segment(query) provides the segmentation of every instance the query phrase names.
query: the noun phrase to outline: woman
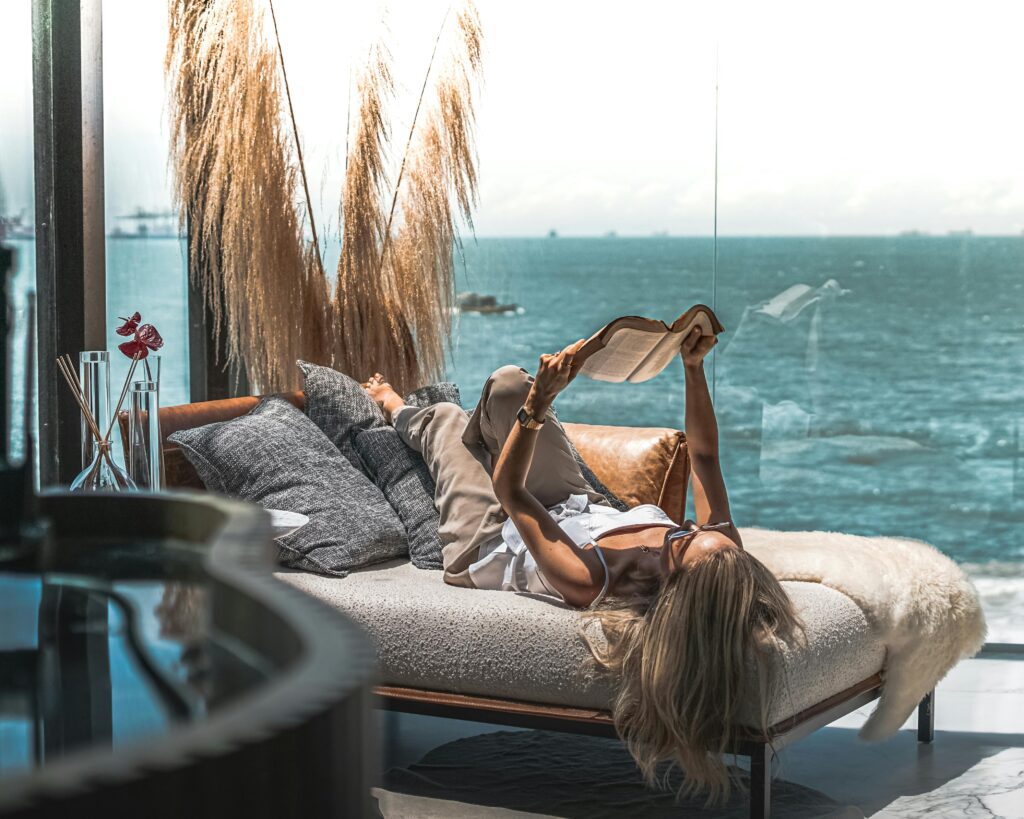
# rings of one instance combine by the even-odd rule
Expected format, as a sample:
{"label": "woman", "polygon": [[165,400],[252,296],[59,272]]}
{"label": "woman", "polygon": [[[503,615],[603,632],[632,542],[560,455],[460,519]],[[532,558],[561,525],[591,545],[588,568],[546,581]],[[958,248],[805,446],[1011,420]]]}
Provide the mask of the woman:
{"label": "woman", "polygon": [[[409,408],[378,374],[364,385],[408,444],[422,453],[435,480],[446,582],[473,588],[505,589],[553,595],[573,606],[593,609],[609,641],[605,647],[587,640],[598,662],[621,677],[614,712],[616,725],[645,776],[653,782],[658,762],[673,760],[686,771],[685,792],[706,788],[712,800],[728,794],[729,779],[719,754],[731,744],[741,703],[760,692],[748,690],[747,659],[755,656],[762,670],[765,649],[795,636],[800,627],[789,598],[772,574],[745,550],[732,518],[718,455],[718,429],[702,363],[718,340],[696,328],[681,342],[686,384],[685,424],[697,520],[678,525],[656,506],[645,505],[617,513],[584,480],[563,431],[550,410],[556,397],[575,377],[579,364],[573,358],[583,341],[541,358],[535,378],[516,367],[501,367],[485,384],[479,404],[470,416],[454,404]],[[762,724],[768,704],[761,702]]]}

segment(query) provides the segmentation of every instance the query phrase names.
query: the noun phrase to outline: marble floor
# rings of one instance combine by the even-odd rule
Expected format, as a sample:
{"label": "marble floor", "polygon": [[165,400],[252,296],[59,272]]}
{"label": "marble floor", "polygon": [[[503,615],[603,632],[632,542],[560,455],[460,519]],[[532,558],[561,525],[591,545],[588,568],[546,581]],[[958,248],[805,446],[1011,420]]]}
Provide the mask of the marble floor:
{"label": "marble floor", "polygon": [[[933,745],[918,745],[912,720],[896,736],[881,744],[865,744],[855,736],[871,706],[840,720],[784,750],[778,759],[777,778],[784,781],[785,806],[777,804],[773,816],[893,817],[1024,817],[1024,654],[990,653],[958,665],[939,685],[936,696],[936,739]],[[516,810],[495,803],[493,779],[479,801],[472,798],[473,760],[458,769],[460,788],[457,800],[442,791],[431,793],[429,798],[404,794],[396,789],[378,791],[381,814],[386,817],[507,817],[580,815],[566,810]],[[385,764],[386,768],[411,766],[430,751],[451,746],[452,741],[505,729],[474,723],[382,714],[382,736],[386,737]],[[743,814],[738,810],[709,811],[684,807],[678,816],[730,817]],[[635,809],[618,813],[605,811],[602,815],[638,816]],[[517,787],[524,786],[521,771]]]}

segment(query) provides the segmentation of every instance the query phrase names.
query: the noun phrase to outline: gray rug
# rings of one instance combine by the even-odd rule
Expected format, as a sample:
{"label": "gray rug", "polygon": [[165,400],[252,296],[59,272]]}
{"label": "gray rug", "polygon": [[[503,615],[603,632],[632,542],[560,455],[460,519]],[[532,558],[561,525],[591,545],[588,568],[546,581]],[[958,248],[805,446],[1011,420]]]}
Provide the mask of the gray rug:
{"label": "gray rug", "polygon": [[[568,819],[617,819],[621,817],[713,817],[717,819],[747,819],[749,809],[745,793],[735,792],[727,806],[706,810],[701,799],[676,801],[674,792],[646,789],[631,757],[619,741],[539,731],[500,732],[463,738],[431,750],[418,762],[405,768],[393,768],[386,773],[383,788],[375,790],[381,815],[387,819],[445,817],[564,817]],[[864,815],[857,809],[842,806],[818,791],[776,779],[772,787],[773,817],[856,819]],[[746,774],[739,770],[742,786],[746,788]],[[670,782],[678,788],[678,776]]]}

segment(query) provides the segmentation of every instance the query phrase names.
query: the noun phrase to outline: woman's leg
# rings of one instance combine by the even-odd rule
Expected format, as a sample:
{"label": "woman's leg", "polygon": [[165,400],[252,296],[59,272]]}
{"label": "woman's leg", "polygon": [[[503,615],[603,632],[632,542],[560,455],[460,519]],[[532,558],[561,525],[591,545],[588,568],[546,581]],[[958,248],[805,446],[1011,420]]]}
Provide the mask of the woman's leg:
{"label": "woman's leg", "polygon": [[462,408],[452,403],[441,403],[423,408],[403,407],[394,414],[394,426],[406,444],[421,453],[436,484],[435,501],[440,517],[439,533],[443,547],[442,552],[446,583],[472,587],[467,568],[477,557],[480,546],[499,536],[505,516],[494,494],[490,474],[490,458],[484,447],[468,445],[462,441],[469,417]]}
{"label": "woman's leg", "polygon": [[[493,461],[500,453],[513,424],[518,423],[516,416],[527,396],[533,379],[525,370],[512,364],[495,370],[484,385],[480,400],[467,425],[462,440],[468,447],[481,446],[485,448]],[[548,419],[540,431],[531,467],[527,477],[527,489],[544,505],[549,507],[565,501],[570,494],[585,494],[594,502],[607,502],[585,480],[572,453],[564,430],[553,416],[549,415]]]}

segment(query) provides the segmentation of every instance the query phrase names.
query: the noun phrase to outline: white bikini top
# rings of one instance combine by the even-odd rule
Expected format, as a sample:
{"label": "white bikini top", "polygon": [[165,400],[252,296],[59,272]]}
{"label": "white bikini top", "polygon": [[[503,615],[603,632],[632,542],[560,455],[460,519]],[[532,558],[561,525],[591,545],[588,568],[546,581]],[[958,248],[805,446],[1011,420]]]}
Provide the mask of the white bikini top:
{"label": "white bikini top", "polygon": [[[646,504],[621,512],[607,506],[589,503],[586,495],[571,495],[567,500],[548,510],[552,517],[577,546],[592,545],[600,560],[604,571],[604,583],[601,591],[589,607],[594,608],[602,602],[608,591],[610,579],[606,558],[596,541],[598,537],[626,528],[663,525],[669,527],[677,525],[657,506]],[[469,566],[469,574],[476,588],[525,592],[563,599],[561,594],[546,579],[510,518],[504,523],[500,538],[481,546],[478,552],[478,560]]]}

